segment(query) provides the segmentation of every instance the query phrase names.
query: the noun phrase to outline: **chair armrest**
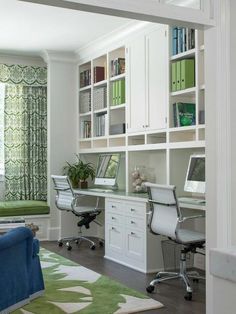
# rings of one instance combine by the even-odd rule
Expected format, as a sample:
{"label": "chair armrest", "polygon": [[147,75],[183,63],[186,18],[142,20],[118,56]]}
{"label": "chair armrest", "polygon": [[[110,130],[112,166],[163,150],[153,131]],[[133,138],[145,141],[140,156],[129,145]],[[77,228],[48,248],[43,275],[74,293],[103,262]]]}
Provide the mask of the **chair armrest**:
{"label": "chair armrest", "polygon": [[205,214],[201,214],[201,215],[187,216],[183,217],[179,219],[179,222],[183,222],[191,219],[204,218],[205,218]]}

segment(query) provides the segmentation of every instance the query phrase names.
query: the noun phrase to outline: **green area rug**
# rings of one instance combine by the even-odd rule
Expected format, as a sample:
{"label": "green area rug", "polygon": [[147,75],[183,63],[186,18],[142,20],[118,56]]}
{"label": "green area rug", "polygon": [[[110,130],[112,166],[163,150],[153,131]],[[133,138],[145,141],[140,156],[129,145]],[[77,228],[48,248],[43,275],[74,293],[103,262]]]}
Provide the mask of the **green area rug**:
{"label": "green area rug", "polygon": [[40,258],[44,276],[45,286],[45,291],[44,295],[34,300],[24,307],[14,312],[16,314],[58,314],[65,313],[96,314],[114,314],[135,313],[146,310],[162,308],[162,304],[150,298],[115,281],[110,279],[56,254],[41,248],[40,254]]}

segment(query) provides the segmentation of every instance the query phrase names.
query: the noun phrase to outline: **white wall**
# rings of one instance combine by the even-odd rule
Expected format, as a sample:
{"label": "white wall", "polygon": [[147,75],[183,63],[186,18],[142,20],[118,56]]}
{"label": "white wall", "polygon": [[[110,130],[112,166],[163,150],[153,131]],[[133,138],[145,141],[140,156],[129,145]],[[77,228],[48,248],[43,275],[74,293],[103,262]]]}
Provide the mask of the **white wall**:
{"label": "white wall", "polygon": [[52,57],[51,58],[49,53],[48,60],[48,199],[50,207],[50,213],[51,217],[50,221],[49,240],[58,239],[59,235],[60,219],[61,212],[55,207],[55,194],[52,188],[52,182],[50,178],[50,174],[62,174],[62,169],[66,161],[71,161],[75,155],[76,150],[77,117],[77,97],[76,92],[77,88],[76,67],[75,63],[70,61]]}

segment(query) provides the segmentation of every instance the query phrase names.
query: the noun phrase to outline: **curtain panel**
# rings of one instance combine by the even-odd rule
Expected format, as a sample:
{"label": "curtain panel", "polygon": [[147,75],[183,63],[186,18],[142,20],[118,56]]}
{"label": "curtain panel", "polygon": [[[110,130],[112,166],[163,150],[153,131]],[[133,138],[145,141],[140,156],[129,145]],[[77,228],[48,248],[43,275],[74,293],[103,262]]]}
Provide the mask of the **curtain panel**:
{"label": "curtain panel", "polygon": [[47,90],[46,83],[47,72],[46,68],[12,65],[14,66],[0,65],[0,81],[6,83],[5,96],[4,119],[5,171],[5,200],[47,200]]}

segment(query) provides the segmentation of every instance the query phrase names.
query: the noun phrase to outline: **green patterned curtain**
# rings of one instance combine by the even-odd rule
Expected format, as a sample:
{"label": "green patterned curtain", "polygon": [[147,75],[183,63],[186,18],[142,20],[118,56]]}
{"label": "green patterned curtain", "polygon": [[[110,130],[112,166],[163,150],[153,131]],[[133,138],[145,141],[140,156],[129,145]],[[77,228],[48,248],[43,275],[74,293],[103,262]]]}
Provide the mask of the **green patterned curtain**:
{"label": "green patterned curtain", "polygon": [[5,200],[47,200],[47,99],[46,76],[46,68],[38,68],[26,66],[12,66],[0,65],[0,81],[6,82],[4,120],[5,168]]}

